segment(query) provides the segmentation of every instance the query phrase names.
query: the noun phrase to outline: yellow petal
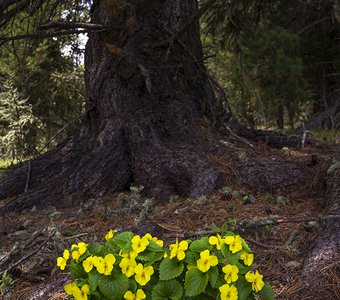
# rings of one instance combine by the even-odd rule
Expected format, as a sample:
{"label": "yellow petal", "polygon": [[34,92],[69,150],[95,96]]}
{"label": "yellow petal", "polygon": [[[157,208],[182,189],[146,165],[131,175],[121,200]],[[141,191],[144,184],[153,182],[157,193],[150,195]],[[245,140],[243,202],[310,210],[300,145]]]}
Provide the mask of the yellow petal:
{"label": "yellow petal", "polygon": [[138,289],[136,293],[136,300],[141,300],[146,298],[146,296],[143,290],[142,289]]}
{"label": "yellow petal", "polygon": [[252,283],[254,281],[254,277],[255,277],[253,272],[250,271],[246,273],[245,278],[247,281]]}
{"label": "yellow petal", "polygon": [[111,264],[113,265],[115,263],[116,259],[114,255],[110,253],[106,255],[104,259],[107,264]]}
{"label": "yellow petal", "polygon": [[218,240],[216,236],[213,236],[209,237],[209,244],[213,245],[217,245],[218,241]]}
{"label": "yellow petal", "polygon": [[209,258],[210,265],[212,266],[216,266],[218,264],[218,260],[216,256],[215,255],[211,255]]}
{"label": "yellow petal", "polygon": [[179,244],[179,248],[182,250],[187,250],[188,248],[188,242],[186,241],[181,241]]}
{"label": "yellow petal", "polygon": [[127,291],[124,295],[124,299],[129,300],[135,300],[135,297],[134,293],[130,292],[132,291]]}
{"label": "yellow petal", "polygon": [[226,236],[224,240],[225,242],[225,243],[229,245],[229,244],[233,243],[235,239],[234,236],[227,236],[227,238]]}
{"label": "yellow petal", "polygon": [[69,259],[70,255],[70,254],[69,250],[65,249],[63,253],[63,257],[67,260]]}
{"label": "yellow petal", "polygon": [[90,285],[84,284],[81,289],[83,293],[88,294],[89,294],[90,290],[89,286]]}

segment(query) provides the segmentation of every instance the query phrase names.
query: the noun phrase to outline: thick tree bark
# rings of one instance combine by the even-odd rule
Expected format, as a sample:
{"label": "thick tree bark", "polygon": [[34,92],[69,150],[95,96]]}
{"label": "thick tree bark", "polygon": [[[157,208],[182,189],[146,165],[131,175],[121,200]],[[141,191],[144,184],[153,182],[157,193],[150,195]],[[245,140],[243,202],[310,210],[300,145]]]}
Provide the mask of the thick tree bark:
{"label": "thick tree bark", "polygon": [[[0,182],[0,199],[7,199],[7,204],[0,209],[0,213],[44,205],[69,206],[83,200],[126,189],[132,185],[143,185],[145,194],[160,199],[167,199],[171,195],[194,196],[211,193],[224,183],[224,174],[227,179],[233,176],[247,187],[270,191],[276,191],[286,187],[293,188],[308,181],[308,173],[295,163],[268,159],[261,160],[256,153],[247,154],[226,143],[221,143],[206,123],[203,114],[205,104],[211,102],[212,94],[204,68],[198,22],[190,27],[180,38],[180,42],[171,42],[171,37],[185,26],[197,10],[197,0],[139,1],[126,2],[117,8],[112,6],[116,1],[95,1],[91,11],[93,24],[105,24],[108,30],[90,34],[85,56],[87,101],[86,107],[89,111],[83,124],[76,135],[68,141],[27,164]],[[229,157],[230,169],[228,174],[218,166],[220,158]],[[225,122],[231,117],[227,114]]]}
{"label": "thick tree bark", "polygon": [[[306,130],[308,130],[318,128],[339,129],[340,127],[340,93],[337,101],[330,107],[324,111],[320,113],[312,119],[308,121],[304,124]],[[301,126],[295,130],[299,133],[303,132],[303,126]]]}
{"label": "thick tree bark", "polygon": [[[339,268],[339,263],[340,255],[339,251],[340,243],[340,219],[335,219],[335,220],[321,224],[319,232],[317,237],[310,247],[307,257],[305,259],[302,273],[302,277],[308,289],[313,289],[316,293],[315,299],[333,299],[334,292],[333,287],[328,285],[324,286],[324,282],[330,282],[327,280],[333,276],[339,278],[340,273]],[[327,191],[325,195],[325,199],[326,213],[333,215],[340,215],[340,153],[338,148],[334,157],[333,162],[328,169],[326,178],[327,184]]]}
{"label": "thick tree bark", "polygon": [[[166,199],[171,194],[190,195],[195,196],[212,192],[222,184],[222,177],[213,163],[208,161],[205,153],[209,152],[210,144],[209,137],[200,123],[201,116],[200,109],[201,103],[207,100],[207,80],[202,63],[202,49],[200,41],[198,23],[191,27],[181,38],[182,46],[166,42],[172,34],[179,31],[197,9],[197,0],[178,1],[154,1],[132,1],[118,8],[107,7],[107,1],[97,1],[92,9],[92,23],[105,23],[109,29],[104,32],[90,34],[85,57],[86,71],[87,108],[92,108],[89,112],[87,119],[76,136],[63,145],[31,162],[28,191],[21,196],[21,208],[52,202],[62,205],[69,205],[82,199],[125,189],[132,185],[143,185],[147,194]],[[16,196],[24,190],[27,177],[23,168],[0,184],[0,199]]]}

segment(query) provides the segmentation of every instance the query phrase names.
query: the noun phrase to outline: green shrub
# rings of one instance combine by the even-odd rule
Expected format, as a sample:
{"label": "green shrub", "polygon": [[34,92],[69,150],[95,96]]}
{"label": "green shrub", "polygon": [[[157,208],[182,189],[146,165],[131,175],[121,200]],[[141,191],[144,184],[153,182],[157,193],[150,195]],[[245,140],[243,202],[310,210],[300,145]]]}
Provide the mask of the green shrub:
{"label": "green shrub", "polygon": [[246,242],[239,236],[232,232],[208,237],[206,236],[194,241],[186,240],[179,242],[177,238],[175,243],[164,248],[163,241],[148,234],[142,237],[131,232],[125,232],[115,235],[116,231],[111,231],[105,237],[105,244],[96,243],[88,245],[83,242],[71,245],[71,251],[65,249],[63,255],[57,259],[57,264],[63,271],[68,265],[73,281],[64,287],[65,291],[77,300],[96,299],[125,299],[129,300],[150,299],[156,300],[173,299],[219,299],[239,300],[254,299],[256,294],[267,300],[274,299],[273,291],[269,284],[263,281],[263,276],[257,271],[251,270],[254,256]]}

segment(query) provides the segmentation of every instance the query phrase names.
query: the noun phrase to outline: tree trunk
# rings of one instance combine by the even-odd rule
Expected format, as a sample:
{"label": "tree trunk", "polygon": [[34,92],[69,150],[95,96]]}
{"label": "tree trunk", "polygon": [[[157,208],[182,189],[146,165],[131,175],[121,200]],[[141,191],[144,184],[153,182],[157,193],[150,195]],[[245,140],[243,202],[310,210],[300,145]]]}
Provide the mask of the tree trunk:
{"label": "tree trunk", "polygon": [[[87,115],[79,131],[73,138],[25,165],[0,182],[0,199],[7,199],[7,203],[0,210],[2,214],[12,210],[20,210],[37,205],[71,206],[76,202],[127,189],[132,185],[143,185],[145,194],[161,200],[168,199],[170,195],[195,196],[211,193],[225,183],[225,178],[233,177],[247,187],[268,191],[278,191],[288,187],[292,189],[308,181],[308,173],[296,163],[269,159],[261,160],[255,152],[243,153],[230,144],[219,140],[205,121],[203,114],[207,103],[211,103],[213,94],[209,87],[208,78],[204,69],[198,21],[178,37],[181,42],[171,41],[171,37],[185,27],[197,10],[197,0],[187,0],[111,1],[94,1],[91,12],[92,22],[105,24],[109,30],[90,34],[85,57],[85,76],[87,96],[86,103]],[[228,172],[217,166],[221,161],[229,161]],[[224,116],[226,122],[231,118],[229,114]]]}
{"label": "tree trunk", "polygon": [[66,143],[32,161],[28,180],[28,174],[24,172],[25,166],[0,184],[0,199],[16,196],[23,191],[27,182],[29,189],[22,197],[20,208],[30,207],[33,203],[40,204],[57,203],[61,205],[69,205],[84,198],[98,196],[104,193],[127,189],[131,185],[143,185],[145,193],[160,198],[166,198],[173,194],[196,196],[202,194],[209,194],[223,183],[222,177],[215,166],[207,160],[206,154],[211,146],[207,132],[202,125],[200,109],[201,103],[207,100],[207,80],[202,63],[203,59],[198,23],[190,27],[181,38],[182,46],[167,42],[173,33],[177,33],[197,10],[197,0],[161,1],[131,1],[118,7],[114,7],[115,1],[96,1],[92,8],[92,23],[106,23],[109,29],[104,32],[90,34],[85,56],[87,101],[86,106],[89,112],[83,125],[76,136]]}
{"label": "tree trunk", "polygon": [[[340,218],[321,224],[317,238],[315,240],[310,247],[307,257],[305,258],[304,265],[302,272],[302,277],[308,289],[316,292],[316,296],[315,299],[336,299],[333,298],[336,287],[334,287],[330,284],[323,284],[325,283],[329,283],[336,278],[338,279],[340,274],[339,266],[340,252],[339,254],[340,240]],[[327,184],[327,190],[325,197],[326,214],[340,216],[340,153],[338,147],[334,156],[332,165],[328,168],[326,180]],[[335,285],[340,283],[335,281]]]}

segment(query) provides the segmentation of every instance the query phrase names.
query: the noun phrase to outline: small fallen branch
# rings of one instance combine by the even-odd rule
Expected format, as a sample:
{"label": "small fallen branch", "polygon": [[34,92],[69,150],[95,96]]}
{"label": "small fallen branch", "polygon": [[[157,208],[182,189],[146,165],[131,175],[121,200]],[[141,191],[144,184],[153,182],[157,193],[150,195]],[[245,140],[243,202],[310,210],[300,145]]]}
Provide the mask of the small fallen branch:
{"label": "small fallen branch", "polygon": [[[275,217],[250,220],[238,222],[231,229],[237,232],[244,231],[245,229],[249,229],[261,227],[266,226],[273,226],[286,223],[302,223],[314,221],[315,222],[324,222],[331,221],[339,219],[340,221],[340,215],[324,215],[326,216],[308,217],[289,218]],[[184,233],[172,233],[163,235],[167,238],[191,238],[197,236],[210,235],[216,233],[216,231],[208,229],[209,230],[204,230],[192,231]]]}
{"label": "small fallen branch", "polygon": [[314,221],[317,222],[332,221],[338,219],[340,220],[340,215],[326,215],[324,216],[311,217],[307,217],[289,218],[275,217],[260,219],[256,219],[248,221],[242,221],[236,224],[235,228],[237,229],[235,230],[243,230],[251,228],[256,228],[271,225],[269,226],[273,226],[285,223],[301,223]]}
{"label": "small fallen branch", "polygon": [[14,269],[21,264],[28,260],[31,256],[35,255],[38,251],[40,251],[43,246],[47,244],[47,242],[51,240],[51,239],[56,233],[56,231],[53,231],[38,247],[29,253],[24,256],[16,262],[12,264],[5,270],[1,272],[0,273],[0,278],[5,272],[9,272]]}

